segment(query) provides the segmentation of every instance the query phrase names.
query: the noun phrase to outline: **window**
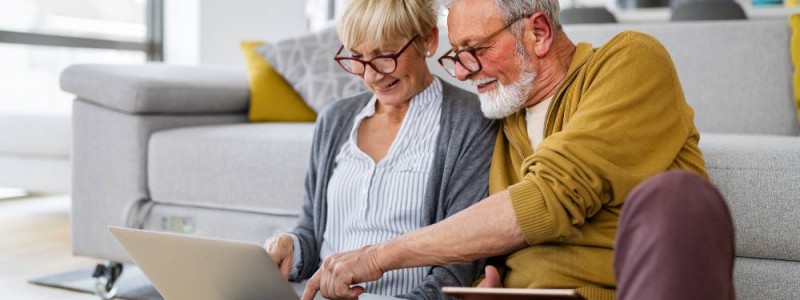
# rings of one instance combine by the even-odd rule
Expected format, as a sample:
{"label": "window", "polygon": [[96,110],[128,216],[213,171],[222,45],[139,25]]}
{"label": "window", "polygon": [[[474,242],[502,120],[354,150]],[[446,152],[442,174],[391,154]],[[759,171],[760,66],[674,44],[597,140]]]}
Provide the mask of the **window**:
{"label": "window", "polygon": [[0,99],[0,111],[43,112],[69,113],[73,96],[61,91],[58,82],[61,71],[69,65],[79,63],[138,64],[148,61],[162,60],[162,26],[163,0],[15,0],[0,2],[0,91],[4,91]]}

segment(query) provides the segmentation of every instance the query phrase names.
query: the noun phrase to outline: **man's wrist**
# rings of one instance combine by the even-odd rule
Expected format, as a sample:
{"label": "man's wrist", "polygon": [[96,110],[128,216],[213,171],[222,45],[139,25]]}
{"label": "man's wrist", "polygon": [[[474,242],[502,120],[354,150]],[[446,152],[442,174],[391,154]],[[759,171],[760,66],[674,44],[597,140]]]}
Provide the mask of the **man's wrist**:
{"label": "man's wrist", "polygon": [[403,257],[403,251],[399,251],[399,244],[395,240],[391,240],[384,243],[373,246],[374,251],[378,268],[384,273],[392,270],[404,268],[403,264],[401,263],[407,260]]}

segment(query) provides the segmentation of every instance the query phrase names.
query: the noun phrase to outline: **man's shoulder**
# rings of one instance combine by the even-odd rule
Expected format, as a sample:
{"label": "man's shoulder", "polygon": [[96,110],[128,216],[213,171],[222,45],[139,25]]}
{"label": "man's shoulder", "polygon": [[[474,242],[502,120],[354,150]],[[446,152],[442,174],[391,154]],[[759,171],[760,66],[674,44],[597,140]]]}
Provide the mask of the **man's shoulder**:
{"label": "man's shoulder", "polygon": [[[624,66],[625,70],[629,70],[631,68],[643,70],[658,66],[670,69],[675,67],[666,48],[654,37],[645,33],[634,31],[623,31],[612,38],[605,44],[600,47],[595,49],[594,53],[589,60],[589,72],[605,70],[604,66],[608,66],[607,62],[612,63],[617,66]],[[628,76],[625,74],[616,74],[622,76]]]}
{"label": "man's shoulder", "polygon": [[642,32],[630,30],[626,30],[619,33],[613,37],[605,44],[599,48],[598,47],[597,53],[603,55],[610,55],[628,53],[636,53],[643,51],[658,55],[663,55],[667,54],[667,50],[658,39],[648,34]]}
{"label": "man's shoulder", "polygon": [[606,45],[633,45],[662,46],[660,42],[654,37],[646,33],[641,32],[633,30],[625,30],[612,37]]}

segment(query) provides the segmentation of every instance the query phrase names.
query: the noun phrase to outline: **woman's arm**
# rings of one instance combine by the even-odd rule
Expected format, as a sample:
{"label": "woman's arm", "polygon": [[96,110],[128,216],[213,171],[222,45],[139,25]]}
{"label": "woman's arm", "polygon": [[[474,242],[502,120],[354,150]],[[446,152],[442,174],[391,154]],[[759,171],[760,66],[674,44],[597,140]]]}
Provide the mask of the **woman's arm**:
{"label": "woman's arm", "polygon": [[304,185],[304,195],[302,208],[300,218],[298,224],[291,233],[294,235],[296,243],[293,243],[295,247],[299,246],[299,251],[300,257],[296,257],[291,276],[289,276],[289,280],[298,281],[309,278],[317,270],[319,263],[320,249],[321,241],[316,241],[315,222],[315,216],[314,212],[318,203],[317,204],[316,194],[320,157],[325,154],[321,149],[328,148],[323,145],[331,142],[330,135],[326,134],[328,125],[325,110],[319,116],[315,126],[308,167],[307,167]]}

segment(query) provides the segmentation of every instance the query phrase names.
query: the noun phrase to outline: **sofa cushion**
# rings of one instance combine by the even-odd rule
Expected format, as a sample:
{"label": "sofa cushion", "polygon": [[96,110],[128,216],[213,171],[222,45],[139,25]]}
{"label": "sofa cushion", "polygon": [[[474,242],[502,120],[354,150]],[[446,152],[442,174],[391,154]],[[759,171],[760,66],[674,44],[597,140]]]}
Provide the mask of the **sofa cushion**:
{"label": "sofa cushion", "polygon": [[289,39],[272,44],[266,44],[256,49],[292,86],[302,97],[311,108],[318,112],[328,103],[366,90],[366,86],[362,82],[360,77],[352,75],[341,69],[333,59],[335,53],[341,45],[335,30],[331,27],[315,33]]}
{"label": "sofa cushion", "polygon": [[736,300],[743,300],[786,299],[800,299],[800,285],[796,284],[800,281],[800,263],[790,261],[763,259],[758,259],[737,257],[735,261],[734,274],[734,284],[736,292]]}
{"label": "sofa cushion", "polygon": [[297,214],[302,203],[304,175],[308,160],[314,125],[310,123],[282,124],[244,124],[205,126],[159,131],[150,138],[148,154],[148,185],[151,199],[159,203],[195,206],[277,214]]}
{"label": "sofa cushion", "polygon": [[736,228],[737,256],[767,258],[800,261],[800,221],[800,184],[800,137],[710,134],[702,134],[700,144],[711,179],[717,185],[729,204]]}
{"label": "sofa cushion", "polygon": [[790,31],[786,20],[774,21],[739,21],[687,22],[663,24],[571,25],[565,27],[568,37],[575,42],[591,42],[596,48],[621,31],[628,29],[651,34],[664,44],[674,61],[687,101],[695,110],[695,122],[701,132],[756,134],[800,135],[800,129],[793,99],[792,84],[792,65],[790,59]]}
{"label": "sofa cushion", "polygon": [[314,122],[316,115],[289,84],[255,49],[264,44],[263,42],[249,41],[243,41],[240,46],[246,63],[251,97],[248,117],[251,122],[265,121]]}

